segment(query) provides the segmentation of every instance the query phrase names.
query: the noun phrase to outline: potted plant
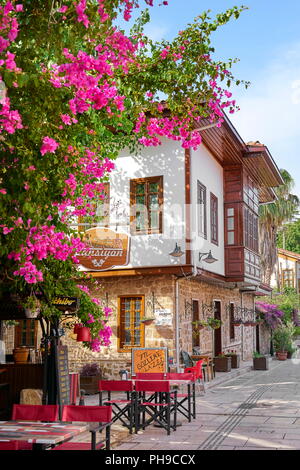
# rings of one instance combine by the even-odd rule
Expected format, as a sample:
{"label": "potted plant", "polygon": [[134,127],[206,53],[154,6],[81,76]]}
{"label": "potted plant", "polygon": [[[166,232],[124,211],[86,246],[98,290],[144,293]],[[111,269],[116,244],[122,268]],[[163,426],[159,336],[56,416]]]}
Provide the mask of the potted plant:
{"label": "potted plant", "polygon": [[147,326],[152,324],[155,319],[154,317],[145,317],[141,319],[140,322]]}
{"label": "potted plant", "polygon": [[203,321],[198,320],[193,322],[192,321],[193,326],[193,330],[196,332],[203,330],[204,328],[208,326],[208,323]]}
{"label": "potted plant", "polygon": [[269,362],[267,357],[261,354],[256,351],[254,351],[253,354],[253,369],[256,370],[268,370],[269,368]]}
{"label": "potted plant", "polygon": [[276,354],[278,360],[286,360],[288,351],[289,348],[292,343],[292,337],[290,329],[286,326],[282,325],[281,326],[275,329],[273,333],[273,343]]}
{"label": "potted plant", "polygon": [[88,363],[84,365],[80,371],[80,388],[84,389],[86,395],[87,394],[96,394],[98,391],[98,385],[99,379],[100,381],[102,377],[102,373],[100,368],[98,364],[96,363]]}
{"label": "potted plant", "polygon": [[227,356],[224,354],[219,354],[218,356],[214,357],[214,361],[215,371],[218,372],[227,372],[231,371],[231,356]]}
{"label": "potted plant", "polygon": [[243,320],[241,318],[237,318],[239,319],[236,319],[233,321],[233,325],[236,326],[241,326],[243,324]]}
{"label": "potted plant", "polygon": [[213,329],[217,329],[220,328],[222,323],[221,321],[222,320],[216,319],[213,317],[208,317],[207,322],[208,326]]}
{"label": "potted plant", "polygon": [[33,295],[29,296],[28,296],[22,304],[25,310],[25,314],[27,318],[37,318],[37,317],[40,312],[40,301]]}
{"label": "potted plant", "polygon": [[232,350],[225,354],[227,357],[231,357],[231,367],[235,369],[240,367],[240,355],[235,352],[237,351]]}

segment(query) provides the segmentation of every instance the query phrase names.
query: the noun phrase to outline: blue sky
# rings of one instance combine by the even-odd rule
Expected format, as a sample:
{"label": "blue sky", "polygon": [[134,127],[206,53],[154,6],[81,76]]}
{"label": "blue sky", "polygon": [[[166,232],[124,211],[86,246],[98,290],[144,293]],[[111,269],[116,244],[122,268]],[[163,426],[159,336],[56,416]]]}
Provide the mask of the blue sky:
{"label": "blue sky", "polygon": [[222,12],[231,7],[243,5],[250,7],[239,18],[220,28],[212,37],[212,45],[216,50],[215,57],[224,60],[237,57],[241,60],[233,67],[234,76],[251,81],[251,85],[246,91],[241,87],[233,88],[233,93],[241,109],[237,114],[229,116],[244,141],[258,140],[268,147],[279,168],[284,168],[290,172],[296,184],[293,192],[300,197],[300,59],[300,0],[251,0],[239,3],[234,0],[169,0],[168,6],[150,8],[151,22],[146,28],[146,33],[154,39],[171,39],[199,14],[208,9],[212,10],[212,15]]}

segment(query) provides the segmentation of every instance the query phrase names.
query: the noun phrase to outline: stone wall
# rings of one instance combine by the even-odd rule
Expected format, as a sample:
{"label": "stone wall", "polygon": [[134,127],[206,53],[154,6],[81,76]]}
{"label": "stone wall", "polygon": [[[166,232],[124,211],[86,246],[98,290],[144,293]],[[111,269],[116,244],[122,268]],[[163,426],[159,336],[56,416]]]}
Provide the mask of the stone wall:
{"label": "stone wall", "polygon": [[[104,295],[107,294],[108,306],[114,310],[109,322],[113,332],[111,347],[103,347],[100,353],[95,353],[85,348],[72,337],[72,333],[68,332],[62,341],[69,346],[69,364],[71,372],[78,372],[83,365],[88,362],[97,362],[102,369],[105,376],[109,378],[119,378],[119,370],[126,368],[130,370],[131,353],[118,352],[117,328],[118,324],[118,297],[126,295],[145,295],[145,316],[152,316],[152,294],[154,292],[155,308],[169,309],[173,315],[172,326],[156,326],[154,322],[151,326],[145,326],[145,347],[168,347],[169,356],[176,357],[175,350],[175,277],[170,275],[150,276],[140,276],[131,277],[102,278],[100,282],[102,286]],[[197,299],[199,303],[199,320],[203,319],[202,304],[210,304],[215,300],[221,301],[222,337],[222,348],[224,352],[234,349],[240,354],[245,361],[251,359],[255,343],[255,327],[235,327],[235,338],[231,341],[229,330],[229,313],[226,307],[232,301],[238,306],[253,308],[253,295],[246,293],[241,294],[238,289],[228,289],[221,286],[191,279],[179,279],[179,348],[192,354],[192,310],[186,305]],[[214,331],[206,327],[200,334],[200,343],[201,353],[213,354]],[[210,313],[205,317],[214,315]]]}

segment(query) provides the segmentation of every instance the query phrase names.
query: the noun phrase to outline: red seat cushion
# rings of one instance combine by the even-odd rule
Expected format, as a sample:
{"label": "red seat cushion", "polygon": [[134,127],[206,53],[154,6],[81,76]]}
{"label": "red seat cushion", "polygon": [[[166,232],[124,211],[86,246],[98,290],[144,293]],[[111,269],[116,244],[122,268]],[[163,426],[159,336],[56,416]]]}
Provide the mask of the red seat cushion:
{"label": "red seat cushion", "polygon": [[18,444],[18,449],[21,450],[32,450],[32,443],[26,442],[21,442],[21,440]]}
{"label": "red seat cushion", "polygon": [[129,401],[127,400],[112,400],[110,401],[106,401],[104,402],[110,404],[117,403],[131,403],[130,399]]}

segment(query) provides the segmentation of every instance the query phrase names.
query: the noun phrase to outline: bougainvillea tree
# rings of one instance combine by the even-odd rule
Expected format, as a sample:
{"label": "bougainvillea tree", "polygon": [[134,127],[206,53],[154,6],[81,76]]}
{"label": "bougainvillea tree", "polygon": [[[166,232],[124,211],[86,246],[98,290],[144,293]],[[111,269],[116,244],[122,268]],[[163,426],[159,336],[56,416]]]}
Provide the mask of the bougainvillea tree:
{"label": "bougainvillea tree", "polygon": [[[231,113],[238,109],[229,89],[232,84],[239,84],[230,71],[235,60],[221,61],[215,59],[210,36],[218,27],[239,16],[244,7],[235,7],[211,19],[208,12],[202,14],[172,41],[153,42],[143,34],[143,28],[149,19],[148,9],[143,12],[127,34],[119,28],[118,17],[130,21],[133,9],[140,8],[136,0],[0,0],[0,161],[0,196],[1,276],[14,292],[25,295],[40,288],[48,304],[43,307],[49,317],[61,314],[50,304],[54,295],[77,295],[81,300],[78,316],[80,321],[91,328],[93,349],[97,351],[102,344],[108,345],[111,331],[104,321],[111,311],[94,295],[84,273],[79,273],[77,254],[85,247],[81,236],[74,228],[74,221],[81,216],[93,216],[96,202],[103,198],[104,183],[114,169],[114,160],[122,147],[159,146],[161,137],[178,140],[184,148],[197,148],[201,143],[200,126],[203,118],[221,127],[224,109]],[[156,0],[141,0],[144,6],[152,7]],[[173,8],[167,1],[156,1],[163,8]]]}

